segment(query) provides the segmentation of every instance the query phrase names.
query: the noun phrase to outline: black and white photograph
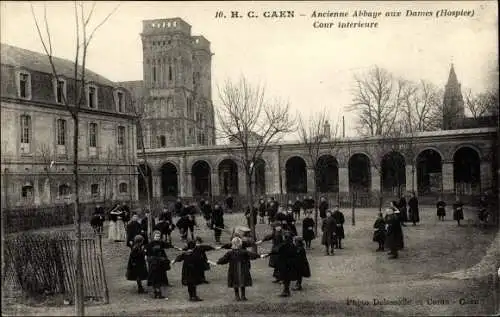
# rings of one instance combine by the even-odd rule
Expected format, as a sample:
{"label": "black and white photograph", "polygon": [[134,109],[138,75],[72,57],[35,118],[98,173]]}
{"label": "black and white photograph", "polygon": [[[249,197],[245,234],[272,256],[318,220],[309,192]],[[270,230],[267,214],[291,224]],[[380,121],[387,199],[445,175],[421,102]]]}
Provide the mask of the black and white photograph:
{"label": "black and white photograph", "polygon": [[0,1],[1,206],[2,316],[476,316],[500,315],[500,171],[498,1]]}

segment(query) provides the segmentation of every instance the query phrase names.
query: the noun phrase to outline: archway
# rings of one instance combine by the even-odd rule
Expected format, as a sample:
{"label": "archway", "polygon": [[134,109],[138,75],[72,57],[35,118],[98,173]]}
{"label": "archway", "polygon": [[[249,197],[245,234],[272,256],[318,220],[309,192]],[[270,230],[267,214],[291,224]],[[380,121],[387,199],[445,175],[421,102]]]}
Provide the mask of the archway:
{"label": "archway", "polygon": [[192,169],[192,176],[193,196],[197,196],[202,195],[204,196],[211,195],[211,171],[210,167],[206,161],[198,161],[193,164]]}
{"label": "archway", "polygon": [[384,192],[389,192],[395,195],[400,196],[404,193],[406,185],[406,177],[405,160],[402,154],[393,150],[392,152],[388,153],[382,158],[381,167],[381,187]]}
{"label": "archway", "polygon": [[470,147],[462,147],[456,151],[453,158],[454,178],[455,192],[460,195],[466,195],[477,194],[481,192],[480,183],[480,158],[476,150],[475,150]]}
{"label": "archway", "polygon": [[419,195],[423,195],[435,192],[441,192],[442,188],[442,159],[440,154],[436,151],[432,149],[426,149],[420,153],[417,157],[417,186]]}
{"label": "archway", "polygon": [[226,159],[219,163],[219,176],[220,194],[223,195],[230,195],[228,194],[237,195],[238,193],[238,167],[236,163],[231,159]]}
{"label": "archway", "polygon": [[258,159],[255,164],[254,169],[254,175],[255,179],[254,181],[255,191],[255,195],[265,195],[266,191],[265,174],[265,167],[266,165],[264,160],[262,159]]}
{"label": "archway", "polygon": [[335,157],[328,155],[324,155],[319,157],[316,165],[316,185],[317,191],[321,193],[325,193],[338,192],[339,190],[338,167],[338,163]]}
{"label": "archway", "polygon": [[286,189],[287,193],[307,193],[307,177],[306,162],[301,158],[296,156],[287,160],[285,165],[286,173]]}
{"label": "archway", "polygon": [[147,196],[146,179],[148,180],[149,194],[149,198],[152,199],[153,195],[152,196],[153,190],[153,185],[151,169],[148,165],[142,164],[141,164],[137,167],[139,172],[138,181],[138,194],[139,200],[147,200]]}
{"label": "archway", "polygon": [[163,164],[160,170],[161,175],[162,193],[162,197],[178,197],[178,176],[177,169],[174,164],[168,162]]}
{"label": "archway", "polygon": [[367,191],[371,191],[371,166],[369,157],[364,154],[358,153],[351,156],[348,163],[349,175],[349,187],[351,192]]}

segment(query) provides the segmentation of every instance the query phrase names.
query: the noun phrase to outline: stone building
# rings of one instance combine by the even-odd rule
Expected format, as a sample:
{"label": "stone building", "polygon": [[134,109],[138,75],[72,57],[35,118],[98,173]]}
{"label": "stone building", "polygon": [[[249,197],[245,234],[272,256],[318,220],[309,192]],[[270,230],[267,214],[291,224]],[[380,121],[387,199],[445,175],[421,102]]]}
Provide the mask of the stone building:
{"label": "stone building", "polygon": [[122,86],[126,87],[133,93],[135,101],[140,104],[141,112],[143,116],[142,125],[144,132],[144,142],[145,148],[166,148],[186,146],[215,145],[214,112],[211,91],[211,58],[210,43],[202,36],[191,36],[191,26],[180,18],[143,20],[143,30],[141,34],[143,51],[143,81],[121,82]]}
{"label": "stone building", "polygon": [[[70,201],[73,193],[73,121],[69,111],[65,109],[65,99],[73,106],[76,99],[78,86],[74,76],[74,62],[54,57],[55,68],[60,77],[54,79],[48,57],[42,54],[8,45],[1,44],[1,194],[2,208],[12,208],[18,206],[36,206],[52,204],[60,204]],[[79,146],[80,196],[81,202],[101,202],[105,200],[137,200],[136,143],[135,119],[129,92],[115,83],[89,70],[86,70],[87,83],[85,88],[84,105],[79,112],[80,124]]]}

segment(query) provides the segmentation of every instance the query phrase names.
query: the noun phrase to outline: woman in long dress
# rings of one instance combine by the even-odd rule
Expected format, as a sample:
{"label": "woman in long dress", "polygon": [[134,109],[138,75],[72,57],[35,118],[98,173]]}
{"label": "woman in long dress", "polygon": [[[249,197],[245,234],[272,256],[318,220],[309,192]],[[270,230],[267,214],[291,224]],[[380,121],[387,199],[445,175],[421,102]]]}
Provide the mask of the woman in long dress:
{"label": "woman in long dress", "polygon": [[126,213],[123,209],[119,209],[117,214],[116,227],[116,231],[115,241],[126,241],[127,236],[126,231],[126,226],[124,221],[124,217],[126,217]]}
{"label": "woman in long dress", "polygon": [[109,222],[108,235],[108,239],[111,241],[118,241],[117,228],[117,223],[119,212],[118,210],[119,206],[117,203],[109,212],[108,215]]}

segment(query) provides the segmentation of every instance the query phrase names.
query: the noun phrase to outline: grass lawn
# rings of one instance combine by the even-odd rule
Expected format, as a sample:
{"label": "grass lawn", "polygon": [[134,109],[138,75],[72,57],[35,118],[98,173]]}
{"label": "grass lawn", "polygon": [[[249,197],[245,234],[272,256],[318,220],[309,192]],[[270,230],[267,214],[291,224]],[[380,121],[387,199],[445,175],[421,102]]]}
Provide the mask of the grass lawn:
{"label": "grass lawn", "polygon": [[[385,253],[375,252],[377,245],[371,241],[375,217],[378,212],[374,209],[356,209],[356,226],[351,226],[351,210],[343,210],[346,217],[344,250],[336,250],[335,256],[326,256],[318,238],[313,241],[313,250],[307,252],[313,276],[304,280],[304,291],[293,292],[291,298],[280,298],[281,285],[272,283],[272,269],[268,267],[268,259],[259,259],[252,262],[252,275],[255,285],[247,290],[248,303],[234,302],[232,289],[227,288],[227,266],[212,267],[206,274],[210,284],[199,286],[198,294],[205,301],[198,303],[189,302],[186,288],[181,285],[180,279],[182,263],[176,263],[168,274],[172,287],[166,289],[167,300],[153,300],[151,294],[136,294],[136,283],[125,280],[125,273],[129,250],[124,242],[116,243],[105,239],[103,245],[107,280],[110,296],[110,304],[88,306],[85,311],[89,315],[133,315],[152,316],[156,315],[183,316],[218,315],[231,316],[286,315],[291,316],[307,315],[402,316],[421,314],[450,315],[462,314],[470,315],[493,314],[498,300],[498,283],[490,278],[467,280],[445,279],[437,275],[467,268],[479,262],[495,237],[495,232],[468,226],[458,227],[448,214],[448,221],[441,222],[436,219],[435,209],[423,207],[421,211],[421,223],[414,227],[410,224],[404,228],[405,247],[398,260],[389,260]],[[67,315],[73,313],[73,307],[32,307],[9,299],[10,305],[2,310],[4,314],[27,315]],[[199,227],[196,232],[207,243],[214,243],[213,232],[206,229],[203,218],[198,217]],[[225,215],[226,228],[246,223],[242,214]],[[209,260],[215,261],[226,252],[221,250],[208,253]],[[270,232],[269,226],[260,224],[257,228],[258,237]],[[270,241],[259,246],[259,252],[264,253],[270,249]],[[177,230],[173,235],[175,245],[182,246]],[[400,300],[390,305],[375,305],[384,301]],[[175,257],[179,252],[169,249],[169,258]],[[229,235],[223,233],[223,240],[229,242]],[[51,230],[71,230],[70,226]],[[473,213],[466,213],[466,218],[473,218]],[[90,226],[86,223],[85,230],[91,232]]]}

